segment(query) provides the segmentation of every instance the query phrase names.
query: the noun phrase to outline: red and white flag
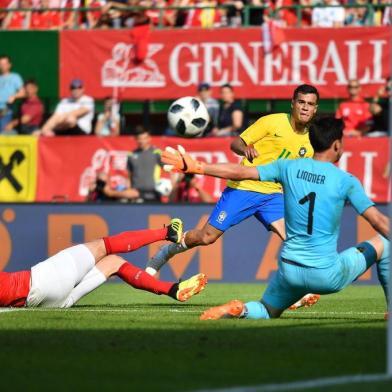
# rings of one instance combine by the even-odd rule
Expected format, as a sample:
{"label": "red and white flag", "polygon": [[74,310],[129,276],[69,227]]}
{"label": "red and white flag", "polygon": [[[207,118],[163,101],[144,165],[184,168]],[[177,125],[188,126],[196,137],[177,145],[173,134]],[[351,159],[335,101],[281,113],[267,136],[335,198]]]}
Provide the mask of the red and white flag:
{"label": "red and white flag", "polygon": [[284,40],[284,30],[277,21],[271,19],[266,21],[261,25],[262,33],[262,40],[265,53],[270,53],[280,45]]}

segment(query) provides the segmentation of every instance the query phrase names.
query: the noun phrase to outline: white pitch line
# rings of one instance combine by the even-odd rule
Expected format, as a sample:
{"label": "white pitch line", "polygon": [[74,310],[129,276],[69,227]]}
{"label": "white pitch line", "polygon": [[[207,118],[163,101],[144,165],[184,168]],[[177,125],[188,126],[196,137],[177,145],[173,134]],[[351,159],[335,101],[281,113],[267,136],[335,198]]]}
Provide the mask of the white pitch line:
{"label": "white pitch line", "polygon": [[285,314],[291,314],[289,315],[296,314],[302,314],[323,315],[384,315],[384,312],[360,312],[350,311],[346,312],[326,311],[322,312],[316,311],[310,311],[306,310],[304,311],[286,311]]}
{"label": "white pitch line", "polygon": [[12,312],[19,309],[14,308],[1,308],[0,311],[0,313],[3,313]]}
{"label": "white pitch line", "polygon": [[363,375],[350,375],[337,377],[323,378],[308,380],[285,383],[269,384],[262,384],[248,387],[242,386],[225,388],[197,390],[193,392],[271,392],[280,391],[301,390],[313,388],[349,384],[351,383],[370,382],[392,380],[392,376],[384,374],[365,374]]}
{"label": "white pitch line", "polygon": [[[0,313],[21,312],[65,312],[72,313],[81,312],[81,313],[85,312],[108,313],[112,312],[115,313],[128,313],[141,312],[145,312],[148,310],[142,310],[138,308],[124,309],[109,309],[111,308],[103,309],[75,308],[15,308],[4,308],[0,309]],[[167,309],[168,312],[189,313],[200,313],[200,311],[187,310]]]}
{"label": "white pitch line", "polygon": [[[76,307],[67,309],[57,308],[0,308],[0,313],[19,312],[95,312],[99,313],[112,312],[137,312],[146,311],[139,308],[121,309],[103,308],[99,309],[89,308],[81,308]],[[300,311],[288,311],[284,314],[295,315],[311,315],[315,316],[320,315],[326,316],[324,315],[356,316],[383,316],[385,312],[356,312],[352,311],[348,312],[330,312],[324,311],[326,312],[306,311],[308,310]],[[173,308],[175,309],[165,309],[169,312],[178,313],[186,313],[197,314],[201,312],[201,310],[179,309]]]}
{"label": "white pitch line", "polygon": [[[61,309],[63,308],[12,308],[8,309],[0,309],[0,313],[19,312],[53,312],[76,313],[90,312],[101,313],[127,313],[144,312],[147,310],[136,309],[138,308],[128,309],[93,309],[73,308],[71,309],[67,308]],[[172,312],[177,310],[167,310]]]}

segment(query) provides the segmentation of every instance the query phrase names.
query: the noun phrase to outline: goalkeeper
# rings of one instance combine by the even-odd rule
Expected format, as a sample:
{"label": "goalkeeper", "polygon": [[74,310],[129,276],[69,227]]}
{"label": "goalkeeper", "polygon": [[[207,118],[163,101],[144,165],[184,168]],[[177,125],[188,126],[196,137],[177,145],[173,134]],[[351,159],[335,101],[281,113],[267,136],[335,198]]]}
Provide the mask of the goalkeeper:
{"label": "goalkeeper", "polygon": [[[206,164],[195,161],[181,148],[177,151],[169,148],[161,157],[167,171],[175,170],[237,180],[249,179],[257,181],[276,181],[284,185],[285,221],[287,236],[279,257],[278,271],[271,280],[261,300],[244,303],[238,300],[231,301],[223,305],[206,310],[201,316],[202,320],[232,317],[239,318],[266,319],[279,317],[283,311],[309,291],[324,294],[335,293],[348,286],[374,264],[377,266],[378,278],[388,298],[389,264],[389,219],[378,210],[366,195],[358,179],[334,166],[343,153],[342,141],[344,122],[331,117],[315,121],[310,127],[309,139],[315,152],[313,159],[295,160],[279,160],[270,164],[253,167],[246,167],[234,164]],[[343,209],[346,202],[350,202],[357,212],[365,218],[380,235],[374,237],[340,253],[337,252],[337,243]]]}

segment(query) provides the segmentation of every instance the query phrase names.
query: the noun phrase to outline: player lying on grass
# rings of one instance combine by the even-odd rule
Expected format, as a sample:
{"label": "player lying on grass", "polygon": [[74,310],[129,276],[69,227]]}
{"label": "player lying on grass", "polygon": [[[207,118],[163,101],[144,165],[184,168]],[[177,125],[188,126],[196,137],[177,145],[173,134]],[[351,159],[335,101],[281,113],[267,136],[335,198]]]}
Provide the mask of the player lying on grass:
{"label": "player lying on grass", "polygon": [[[341,170],[334,165],[341,157],[343,150],[342,142],[344,122],[331,117],[315,121],[310,127],[309,138],[315,152],[314,157],[300,160],[278,160],[268,165],[253,167],[246,167],[234,164],[205,164],[194,160],[180,148],[178,152],[170,148],[161,155],[165,170],[177,170],[188,173],[195,173],[236,180],[247,179],[266,181],[276,181],[284,185],[285,221],[287,236],[279,257],[277,272],[270,282],[261,300],[244,303],[238,300],[231,301],[226,304],[208,309],[199,317],[203,320],[229,317],[259,319],[278,318],[282,312],[308,292],[328,294],[340,291],[354,281],[376,262],[378,277],[387,298],[388,295],[389,263],[389,220],[370,201],[357,178]],[[350,202],[359,214],[363,216],[380,234],[340,253],[337,252],[337,243],[343,209],[346,202]]]}
{"label": "player lying on grass", "polygon": [[[286,237],[284,219],[284,205],[281,184],[269,181],[257,181],[246,179],[237,179],[233,181],[228,181],[227,186],[204,227],[200,229],[193,229],[186,232],[182,241],[178,244],[171,244],[165,245],[148,261],[146,271],[153,275],[175,255],[194,247],[212,244],[230,228],[253,216],[268,230],[276,233],[283,241]],[[293,93],[290,113],[277,113],[261,117],[232,142],[231,149],[237,154],[243,157],[241,165],[248,166],[254,166],[270,163],[281,158],[288,159],[295,159],[313,156],[313,150],[309,141],[308,132],[308,126],[317,111],[319,96],[318,90],[313,86],[304,84],[297,87]],[[318,300],[319,295],[306,295],[296,306],[310,306]]]}
{"label": "player lying on grass", "polygon": [[182,222],[178,219],[173,219],[168,227],[156,230],[127,231],[116,235],[71,247],[61,251],[48,259],[33,266],[30,271],[11,272],[0,272],[0,307],[28,307],[67,308],[72,306],[81,298],[100,286],[111,276],[116,275],[133,287],[160,295],[164,294],[180,301],[185,301],[203,290],[207,282],[206,276],[202,274],[196,275],[187,280],[177,283],[160,281],[115,254],[135,251],[143,246],[160,240],[179,241],[182,234]]}

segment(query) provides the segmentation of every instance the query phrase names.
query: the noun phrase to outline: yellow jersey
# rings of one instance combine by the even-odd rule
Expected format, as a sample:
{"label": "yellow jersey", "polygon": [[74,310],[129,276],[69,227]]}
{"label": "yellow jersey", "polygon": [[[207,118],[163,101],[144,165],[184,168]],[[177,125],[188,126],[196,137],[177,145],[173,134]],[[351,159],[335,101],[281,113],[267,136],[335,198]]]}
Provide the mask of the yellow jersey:
{"label": "yellow jersey", "polygon": [[[240,164],[247,166],[255,166],[267,164],[279,159],[295,159],[313,156],[313,149],[310,143],[307,128],[305,133],[301,134],[295,132],[292,127],[290,121],[290,114],[281,113],[264,116],[262,117],[244,131],[240,136],[247,145],[253,144],[259,155],[251,164],[245,157]],[[227,181],[227,186],[236,189],[252,191],[267,194],[282,192],[282,187],[279,183],[271,182],[264,182],[251,180],[233,181]]]}

